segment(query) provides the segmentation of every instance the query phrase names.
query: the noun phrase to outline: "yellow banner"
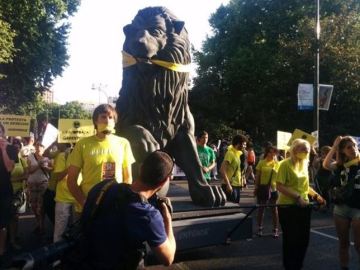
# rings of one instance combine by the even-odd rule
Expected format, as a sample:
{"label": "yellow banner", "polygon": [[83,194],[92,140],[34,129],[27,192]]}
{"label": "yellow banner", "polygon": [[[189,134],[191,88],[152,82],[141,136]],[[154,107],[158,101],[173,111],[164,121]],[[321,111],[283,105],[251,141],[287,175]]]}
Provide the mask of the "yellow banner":
{"label": "yellow banner", "polygon": [[95,134],[95,131],[94,126],[92,120],[76,119],[59,119],[58,126],[59,133],[58,138],[58,142],[61,143],[75,143],[81,138],[91,136]]}
{"label": "yellow banner", "polygon": [[0,114],[0,123],[4,124],[5,130],[5,135],[8,136],[15,136],[28,137],[30,133],[30,124],[31,118],[30,116],[12,115],[6,115]]}
{"label": "yellow banner", "polygon": [[288,143],[289,146],[291,146],[292,142],[296,139],[303,139],[309,142],[311,146],[313,145],[316,140],[316,138],[310,134],[303,131],[299,129],[295,129]]}

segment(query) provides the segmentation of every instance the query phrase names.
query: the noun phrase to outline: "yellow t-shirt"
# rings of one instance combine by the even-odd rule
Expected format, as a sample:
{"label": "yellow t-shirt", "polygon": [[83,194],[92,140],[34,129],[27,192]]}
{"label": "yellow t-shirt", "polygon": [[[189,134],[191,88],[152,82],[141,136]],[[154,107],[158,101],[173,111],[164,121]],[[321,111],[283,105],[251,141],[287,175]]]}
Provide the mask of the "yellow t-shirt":
{"label": "yellow t-shirt", "polygon": [[129,142],[124,138],[114,135],[110,135],[102,140],[94,135],[80,140],[76,145],[69,158],[70,160],[70,165],[81,168],[82,175],[82,179],[80,186],[85,195],[87,195],[91,188],[102,180],[106,179],[115,178],[117,182],[122,183],[122,168],[128,167],[135,162]]}
{"label": "yellow t-shirt", "polygon": [[[308,169],[304,168],[298,172],[295,168],[290,158],[280,161],[279,167],[276,178],[276,182],[280,183],[284,185],[292,190],[298,192],[304,200],[308,201],[309,183]],[[279,204],[296,204],[296,200],[283,194],[282,195],[281,191],[277,202]]]}
{"label": "yellow t-shirt", "polygon": [[[57,182],[55,201],[57,202],[74,203],[75,199],[70,192],[67,185],[67,176]],[[69,162],[66,161],[66,154],[63,152],[59,152],[56,156],[54,160],[54,168],[53,172],[55,173],[59,173],[65,170],[69,166]]]}
{"label": "yellow t-shirt", "polygon": [[11,173],[11,182],[13,189],[13,191],[14,193],[21,189],[23,189],[24,185],[24,180],[19,181],[15,181],[15,179],[13,178],[18,177],[24,175],[25,171],[26,173],[26,168],[28,167],[27,162],[25,158],[19,157],[19,162],[14,164],[14,167]]}
{"label": "yellow t-shirt", "polygon": [[229,166],[227,166],[226,174],[229,180],[231,185],[234,186],[239,187],[237,186],[242,186],[241,175],[240,161],[240,157],[243,153],[241,151],[237,150],[231,145],[230,144],[224,158],[224,163],[226,160],[229,164]]}
{"label": "yellow t-shirt", "polygon": [[276,173],[278,161],[272,160],[269,161],[265,159],[261,159],[258,163],[255,170],[261,173],[260,178],[260,184],[263,185],[267,185],[271,180],[271,186],[272,190],[276,190]]}

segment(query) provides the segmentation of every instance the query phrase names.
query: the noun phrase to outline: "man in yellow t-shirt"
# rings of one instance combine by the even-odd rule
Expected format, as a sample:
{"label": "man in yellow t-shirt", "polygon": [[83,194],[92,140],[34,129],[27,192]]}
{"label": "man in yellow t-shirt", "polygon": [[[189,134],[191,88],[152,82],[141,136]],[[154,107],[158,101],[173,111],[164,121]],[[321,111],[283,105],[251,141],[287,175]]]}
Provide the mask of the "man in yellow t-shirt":
{"label": "man in yellow t-shirt", "polygon": [[242,151],[246,146],[247,140],[245,136],[241,135],[235,135],[232,141],[232,145],[228,147],[228,149],[226,153],[220,169],[222,176],[222,187],[227,196],[228,200],[236,203],[240,203],[240,193],[242,185],[241,170],[241,165],[240,158],[243,153]]}
{"label": "man in yellow t-shirt", "polygon": [[[93,115],[93,121],[96,131],[96,135],[81,139],[76,145],[70,156],[70,165],[68,171],[68,186],[71,193],[82,208],[86,200],[87,195],[91,188],[102,180],[115,178],[117,182],[132,183],[132,178],[131,165],[135,162],[129,142],[124,138],[112,134],[114,129],[117,118],[117,114],[114,108],[107,104],[103,104],[95,108]],[[77,177],[81,171],[83,179],[79,186],[77,183]]]}

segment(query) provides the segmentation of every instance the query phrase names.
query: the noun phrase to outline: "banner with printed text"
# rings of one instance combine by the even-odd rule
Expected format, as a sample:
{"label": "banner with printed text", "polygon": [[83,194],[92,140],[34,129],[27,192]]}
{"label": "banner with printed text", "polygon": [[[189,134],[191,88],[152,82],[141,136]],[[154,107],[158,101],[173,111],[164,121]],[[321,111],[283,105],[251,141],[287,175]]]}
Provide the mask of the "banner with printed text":
{"label": "banner with printed text", "polygon": [[92,120],[85,119],[59,119],[59,122],[58,127],[59,131],[58,142],[61,143],[75,143],[81,138],[91,136],[95,134],[95,131],[94,126]]}
{"label": "banner with printed text", "polygon": [[30,125],[31,117],[29,116],[14,115],[10,115],[0,114],[0,123],[4,124],[5,130],[5,135],[8,136],[15,136],[28,137],[30,133]]}

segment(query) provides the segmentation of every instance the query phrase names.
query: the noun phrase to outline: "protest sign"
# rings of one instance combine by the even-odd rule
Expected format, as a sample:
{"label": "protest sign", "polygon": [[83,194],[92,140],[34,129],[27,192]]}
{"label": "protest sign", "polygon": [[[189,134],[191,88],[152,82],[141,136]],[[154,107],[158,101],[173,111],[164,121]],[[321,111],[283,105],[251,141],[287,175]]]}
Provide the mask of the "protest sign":
{"label": "protest sign", "polygon": [[29,116],[14,115],[10,115],[0,114],[0,123],[2,123],[5,128],[5,135],[8,136],[15,136],[28,137],[30,133],[30,125],[31,117]]}
{"label": "protest sign", "polygon": [[58,142],[61,143],[75,143],[81,138],[91,136],[95,134],[95,131],[94,126],[92,120],[85,119],[59,119],[59,133]]}
{"label": "protest sign", "polygon": [[292,142],[296,139],[303,139],[307,141],[312,145],[315,143],[316,139],[315,137],[310,134],[303,131],[299,129],[295,129],[288,143],[288,146],[291,146]]}
{"label": "protest sign", "polygon": [[277,132],[277,149],[282,150],[287,150],[289,148],[288,143],[292,135],[292,134],[288,132],[278,131]]}
{"label": "protest sign", "polygon": [[53,143],[57,140],[58,133],[58,129],[52,125],[52,124],[48,123],[45,130],[41,143],[44,147],[46,149]]}

